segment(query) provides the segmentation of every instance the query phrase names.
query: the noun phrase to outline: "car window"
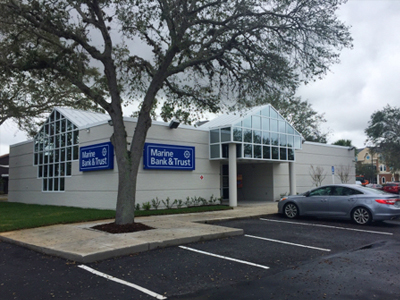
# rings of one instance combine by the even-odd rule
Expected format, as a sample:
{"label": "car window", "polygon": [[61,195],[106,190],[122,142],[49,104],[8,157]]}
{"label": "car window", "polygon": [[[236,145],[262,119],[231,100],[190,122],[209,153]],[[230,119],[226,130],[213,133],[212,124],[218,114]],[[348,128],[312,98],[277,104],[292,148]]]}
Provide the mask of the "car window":
{"label": "car window", "polygon": [[333,193],[333,195],[343,196],[347,196],[361,194],[364,194],[360,191],[345,187],[335,187],[335,189]]}
{"label": "car window", "polygon": [[309,193],[309,196],[324,196],[331,195],[332,187],[328,186],[329,187],[322,187],[314,190]]}

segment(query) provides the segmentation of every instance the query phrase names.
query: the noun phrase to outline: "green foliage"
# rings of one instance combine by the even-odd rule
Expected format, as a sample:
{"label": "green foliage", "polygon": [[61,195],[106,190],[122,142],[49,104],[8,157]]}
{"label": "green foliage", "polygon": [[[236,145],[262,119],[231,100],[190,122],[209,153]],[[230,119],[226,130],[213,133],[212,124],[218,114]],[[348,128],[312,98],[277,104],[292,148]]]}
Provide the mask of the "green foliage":
{"label": "green foliage", "polygon": [[376,180],[378,171],[377,170],[376,166],[372,164],[363,164],[359,162],[356,165],[356,175],[363,175],[365,179],[366,179],[370,182],[374,182]]}
{"label": "green foliage", "polygon": [[371,118],[365,131],[368,137],[368,142],[371,143],[382,156],[385,163],[393,172],[395,171],[400,170],[400,108],[392,107],[388,105],[381,110],[374,112],[371,116]]}
{"label": "green foliage", "polygon": [[[0,232],[39,227],[57,224],[62,224],[100,220],[115,218],[115,210],[86,209],[73,207],[28,204],[5,202],[0,202]],[[197,207],[162,210],[138,210],[135,212],[136,216],[160,215],[189,213],[233,209],[227,205],[221,206],[216,206],[205,206]]]}
{"label": "green foliage", "polygon": [[140,205],[138,202],[135,206],[135,211],[137,211],[135,212],[140,211]]}
{"label": "green foliage", "polygon": [[174,206],[175,202],[171,202],[170,198],[168,196],[165,201],[163,199],[162,202],[167,209],[170,209]]}
{"label": "green foliage", "polygon": [[143,210],[147,210],[147,211],[151,209],[151,205],[150,202],[145,202],[141,204],[143,205],[142,206]]}
{"label": "green foliage", "polygon": [[345,146],[352,147],[352,141],[347,139],[341,139],[339,140],[335,141],[337,142],[332,143],[332,145]]}
{"label": "green foliage", "polygon": [[152,205],[155,210],[157,210],[159,206],[161,203],[161,202],[158,198],[157,196],[156,199],[152,199]]}
{"label": "green foliage", "polygon": [[306,141],[326,143],[327,141],[328,132],[322,132],[320,127],[322,123],[326,122],[324,114],[320,114],[314,110],[308,101],[304,101],[299,97],[287,96],[283,96],[279,94],[275,94],[265,99],[265,101],[271,104],[286,120],[292,124],[299,133],[303,136]]}
{"label": "green foliage", "polygon": [[115,218],[115,211],[111,210],[88,209],[73,207],[28,204],[7,202],[0,202],[0,232],[15,230],[26,228],[32,228],[56,224],[62,224],[107,219]]}

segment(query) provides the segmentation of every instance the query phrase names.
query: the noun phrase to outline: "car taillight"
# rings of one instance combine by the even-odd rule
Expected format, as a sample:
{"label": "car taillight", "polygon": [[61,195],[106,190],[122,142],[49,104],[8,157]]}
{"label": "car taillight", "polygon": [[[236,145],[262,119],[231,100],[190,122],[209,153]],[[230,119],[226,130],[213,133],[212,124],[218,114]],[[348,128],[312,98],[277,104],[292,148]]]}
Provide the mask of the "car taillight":
{"label": "car taillight", "polygon": [[376,202],[383,204],[393,205],[398,201],[400,201],[400,199],[375,199]]}

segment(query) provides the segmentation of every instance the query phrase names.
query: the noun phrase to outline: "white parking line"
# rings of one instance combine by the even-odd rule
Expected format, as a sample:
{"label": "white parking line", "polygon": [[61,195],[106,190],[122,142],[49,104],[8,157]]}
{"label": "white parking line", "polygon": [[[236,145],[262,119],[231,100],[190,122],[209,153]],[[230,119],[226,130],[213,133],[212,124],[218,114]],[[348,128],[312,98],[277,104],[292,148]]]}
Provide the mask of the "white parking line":
{"label": "white parking line", "polygon": [[167,298],[159,294],[153,292],[147,289],[134,284],[103,273],[91,268],[84,265],[79,265],[78,267],[90,272],[98,276],[103,277],[109,280],[128,286],[136,289],[153,297],[157,299],[167,299]]}
{"label": "white parking line", "polygon": [[387,235],[393,235],[393,233],[385,232],[374,231],[357,229],[340,227],[334,226],[326,225],[311,223],[303,223],[299,222],[283,221],[278,220],[266,219],[260,218],[260,220],[265,221],[275,222],[282,223],[294,224],[299,225],[310,226],[321,227],[337,229],[352,231],[362,232],[369,233]]}
{"label": "white parking line", "polygon": [[320,248],[316,247],[299,244],[283,241],[272,239],[261,237],[249,235],[246,234],[243,236],[247,237],[264,240],[268,241],[273,242],[284,244],[301,247],[317,250],[330,252],[332,250],[328,249]]}
{"label": "white parking line", "polygon": [[269,267],[267,266],[257,264],[245,261],[232,258],[215,254],[199,250],[183,246],[179,246],[179,248],[180,248],[191,251],[207,255],[219,258],[236,262],[249,265],[265,269],[269,269]]}

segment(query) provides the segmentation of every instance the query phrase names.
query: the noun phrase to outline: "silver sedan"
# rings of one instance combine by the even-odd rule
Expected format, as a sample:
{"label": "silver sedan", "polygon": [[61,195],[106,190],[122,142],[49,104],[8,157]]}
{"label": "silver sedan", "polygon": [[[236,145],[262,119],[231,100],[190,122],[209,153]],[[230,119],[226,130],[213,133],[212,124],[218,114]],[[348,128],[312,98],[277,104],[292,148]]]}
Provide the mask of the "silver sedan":
{"label": "silver sedan", "polygon": [[394,219],[400,217],[400,200],[398,195],[390,194],[376,189],[350,184],[337,184],[335,185],[328,185],[319,187],[309,191],[301,195],[289,196],[282,198],[278,204],[278,213],[282,214],[289,218],[295,218],[299,216],[332,217],[352,220],[356,223],[362,225],[371,223],[373,221],[378,221]]}

